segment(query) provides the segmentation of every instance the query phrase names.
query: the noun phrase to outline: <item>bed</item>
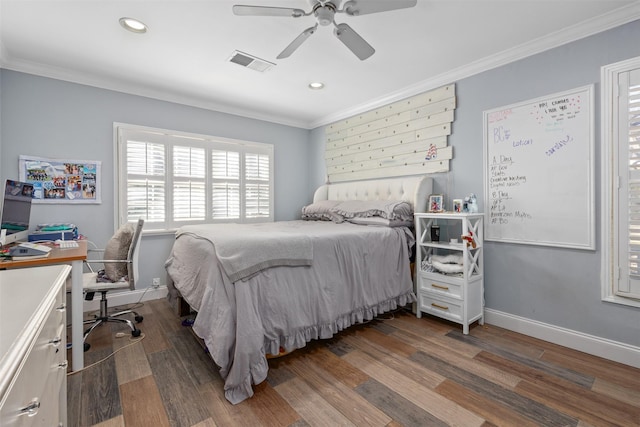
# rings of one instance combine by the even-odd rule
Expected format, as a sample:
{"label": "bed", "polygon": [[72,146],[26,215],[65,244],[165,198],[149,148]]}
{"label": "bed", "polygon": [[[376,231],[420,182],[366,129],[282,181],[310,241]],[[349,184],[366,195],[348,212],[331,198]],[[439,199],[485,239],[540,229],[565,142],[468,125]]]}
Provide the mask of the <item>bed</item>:
{"label": "bed", "polygon": [[[225,382],[225,397],[234,405],[252,396],[252,385],[267,379],[268,357],[304,347],[311,340],[329,338],[341,330],[415,301],[410,265],[411,250],[415,240],[410,220],[414,212],[425,212],[433,181],[424,175],[323,185],[316,190],[311,204],[303,208],[301,220],[253,224],[226,224],[185,226],[178,230],[170,255],[165,265],[172,289],[170,295],[177,293],[197,312],[193,325],[193,332],[204,341]],[[357,211],[366,205],[366,212]]]}

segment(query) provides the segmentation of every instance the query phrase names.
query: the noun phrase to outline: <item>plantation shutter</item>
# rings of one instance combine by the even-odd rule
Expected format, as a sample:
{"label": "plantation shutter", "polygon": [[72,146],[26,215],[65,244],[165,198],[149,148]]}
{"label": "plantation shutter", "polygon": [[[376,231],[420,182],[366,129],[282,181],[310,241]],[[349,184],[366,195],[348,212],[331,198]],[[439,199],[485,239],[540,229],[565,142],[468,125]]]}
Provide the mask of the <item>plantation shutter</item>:
{"label": "plantation shutter", "polygon": [[619,219],[620,228],[619,243],[620,275],[615,292],[619,296],[634,298],[640,298],[640,68],[620,74],[618,83],[619,93],[618,103],[619,119],[619,133],[618,138],[620,157],[619,171],[620,170]]}
{"label": "plantation shutter", "polygon": [[144,218],[146,230],[172,231],[184,225],[189,225],[222,222],[260,222],[273,220],[273,145],[242,141],[156,129],[119,126],[117,130],[118,152],[118,224]]}
{"label": "plantation shutter", "polygon": [[128,175],[127,184],[127,221],[136,221],[139,217],[150,223],[165,221],[165,187],[166,157],[164,145],[150,142],[131,140],[127,142],[126,161]]}
{"label": "plantation shutter", "polygon": [[270,209],[269,200],[270,202],[269,181],[269,159],[267,155],[247,153],[245,156],[245,196],[246,216],[249,218],[263,218],[269,216]]}
{"label": "plantation shutter", "polygon": [[206,216],[205,183],[206,166],[205,151],[203,148],[199,148],[184,146],[173,146],[173,217],[175,221],[204,220]]}
{"label": "plantation shutter", "polygon": [[211,170],[212,178],[212,219],[233,219],[240,218],[240,153],[232,151],[212,150],[211,158],[212,162]]}

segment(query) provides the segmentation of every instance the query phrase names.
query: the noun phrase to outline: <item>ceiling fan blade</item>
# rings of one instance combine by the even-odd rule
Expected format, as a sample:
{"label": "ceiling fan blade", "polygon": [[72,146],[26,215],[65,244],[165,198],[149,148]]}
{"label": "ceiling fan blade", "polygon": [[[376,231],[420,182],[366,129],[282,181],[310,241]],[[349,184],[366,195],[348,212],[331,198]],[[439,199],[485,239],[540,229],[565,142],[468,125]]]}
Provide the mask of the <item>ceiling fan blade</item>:
{"label": "ceiling fan blade", "polygon": [[314,26],[306,29],[283,50],[277,57],[277,59],[283,59],[288,57],[309,37],[314,34],[317,28],[317,24]]}
{"label": "ceiling fan blade", "polygon": [[272,16],[295,17],[300,17],[305,15],[305,11],[300,9],[276,7],[257,6],[243,5],[233,5],[233,14],[240,16]]}
{"label": "ceiling fan blade", "polygon": [[350,0],[345,3],[341,11],[353,16],[389,11],[399,9],[408,8],[416,6],[418,0]]}
{"label": "ceiling fan blade", "polygon": [[361,60],[365,60],[375,53],[375,49],[370,45],[348,25],[344,23],[335,25],[334,34],[341,41]]}

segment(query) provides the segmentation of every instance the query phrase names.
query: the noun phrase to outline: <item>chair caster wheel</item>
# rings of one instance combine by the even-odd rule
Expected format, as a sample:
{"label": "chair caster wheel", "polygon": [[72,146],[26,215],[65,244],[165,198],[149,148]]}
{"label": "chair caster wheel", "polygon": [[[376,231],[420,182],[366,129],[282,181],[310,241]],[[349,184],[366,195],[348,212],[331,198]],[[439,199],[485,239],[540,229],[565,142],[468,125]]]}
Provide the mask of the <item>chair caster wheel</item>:
{"label": "chair caster wheel", "polygon": [[131,332],[132,337],[139,337],[141,335],[141,331],[138,329],[136,329]]}
{"label": "chair caster wheel", "polygon": [[83,348],[84,352],[88,351],[90,349],[91,345],[89,343],[85,342],[83,344]]}
{"label": "chair caster wheel", "polygon": [[135,315],[135,320],[138,324],[139,323],[143,321],[143,316],[138,315],[136,317]]}

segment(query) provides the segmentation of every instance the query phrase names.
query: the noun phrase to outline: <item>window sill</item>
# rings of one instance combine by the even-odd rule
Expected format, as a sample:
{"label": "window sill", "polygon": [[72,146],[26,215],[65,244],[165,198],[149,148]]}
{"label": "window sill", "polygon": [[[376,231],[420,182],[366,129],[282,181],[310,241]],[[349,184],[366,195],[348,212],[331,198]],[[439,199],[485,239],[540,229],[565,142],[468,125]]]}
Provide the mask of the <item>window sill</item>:
{"label": "window sill", "polygon": [[610,303],[614,303],[616,304],[629,306],[636,307],[640,308],[640,300],[629,298],[611,295],[602,298],[602,301]]}

